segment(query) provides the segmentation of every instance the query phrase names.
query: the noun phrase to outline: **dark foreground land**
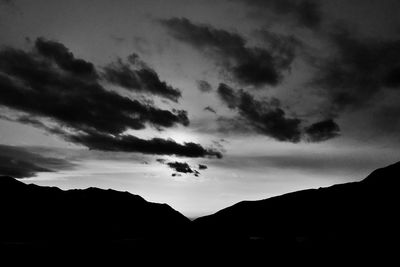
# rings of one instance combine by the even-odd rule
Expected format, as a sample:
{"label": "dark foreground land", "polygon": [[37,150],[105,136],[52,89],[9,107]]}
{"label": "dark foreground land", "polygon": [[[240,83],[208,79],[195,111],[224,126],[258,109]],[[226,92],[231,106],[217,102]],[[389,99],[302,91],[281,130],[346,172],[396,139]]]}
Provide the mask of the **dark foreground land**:
{"label": "dark foreground land", "polygon": [[57,188],[27,185],[10,177],[0,177],[0,254],[2,261],[11,260],[15,263],[21,262],[52,263],[56,266],[66,263],[91,266],[102,263],[108,266],[123,265],[186,265],[201,264],[207,266],[228,266],[233,264],[244,266],[273,266],[290,263],[295,264],[312,263],[320,266],[335,265],[356,265],[375,263],[381,266],[388,262],[395,266],[399,259],[399,198],[400,162],[373,172],[361,182],[342,184],[324,188],[300,191],[258,201],[244,201],[213,214],[191,221],[167,205],[147,202],[143,198],[128,193],[94,188],[64,191]]}

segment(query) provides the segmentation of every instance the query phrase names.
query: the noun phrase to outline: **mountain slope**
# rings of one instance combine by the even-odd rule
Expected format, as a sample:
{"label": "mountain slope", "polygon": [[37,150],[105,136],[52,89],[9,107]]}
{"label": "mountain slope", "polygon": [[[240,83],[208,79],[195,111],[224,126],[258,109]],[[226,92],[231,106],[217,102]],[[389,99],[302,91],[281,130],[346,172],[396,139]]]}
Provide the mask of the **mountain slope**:
{"label": "mountain slope", "polygon": [[70,190],[64,191],[54,187],[43,187],[31,184],[27,185],[10,177],[2,176],[0,180],[0,211],[1,215],[0,228],[0,241],[6,242],[27,241],[99,240],[115,240],[138,239],[175,235],[188,227],[190,221],[184,216],[167,205],[147,202],[139,196],[133,195],[127,192],[122,192],[92,188],[81,190]]}
{"label": "mountain slope", "polygon": [[54,187],[43,187],[25,184],[10,177],[0,177],[0,250],[10,255],[40,255],[45,250],[55,258],[70,258],[74,260],[83,255],[91,261],[95,259],[103,264],[102,255],[108,255],[114,265],[115,259],[120,259],[121,263],[142,261],[147,263],[185,265],[195,259],[197,264],[257,266],[261,264],[282,263],[316,262],[320,267],[332,264],[349,264],[348,258],[357,266],[362,262],[369,263],[371,258],[378,259],[381,266],[383,260],[397,259],[400,221],[398,217],[399,202],[400,163],[373,171],[364,181],[336,185],[325,188],[305,190],[257,201],[243,201],[209,216],[199,218],[192,222],[165,204],[149,203],[139,196],[128,193],[93,188],[64,191]]}
{"label": "mountain slope", "polygon": [[256,201],[243,201],[209,216],[202,217],[195,220],[194,224],[200,237],[206,239],[212,237],[222,240],[241,241],[249,242],[256,241],[266,247],[275,248],[294,249],[327,250],[360,251],[364,251],[389,248],[392,241],[398,240],[399,233],[398,229],[399,223],[398,214],[400,199],[399,189],[400,175],[400,163],[395,164],[375,171],[362,181],[358,182],[336,185],[327,188],[313,189],[295,192],[272,198]]}

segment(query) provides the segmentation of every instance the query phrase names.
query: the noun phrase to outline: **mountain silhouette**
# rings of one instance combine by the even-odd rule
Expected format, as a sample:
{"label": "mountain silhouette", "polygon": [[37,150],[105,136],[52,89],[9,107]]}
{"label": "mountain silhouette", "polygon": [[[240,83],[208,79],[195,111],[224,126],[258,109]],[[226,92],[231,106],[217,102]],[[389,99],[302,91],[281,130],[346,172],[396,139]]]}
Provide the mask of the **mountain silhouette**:
{"label": "mountain silhouette", "polygon": [[217,264],[224,266],[228,264],[238,264],[253,266],[275,262],[296,263],[306,260],[320,260],[323,267],[331,263],[339,264],[351,256],[353,263],[368,262],[371,257],[378,258],[381,263],[386,259],[393,259],[398,250],[399,230],[399,200],[400,162],[377,170],[361,181],[336,185],[324,188],[304,190],[256,201],[243,201],[210,215],[191,221],[167,205],[148,202],[141,197],[125,192],[92,188],[81,190],[63,190],[53,187],[43,187],[31,184],[26,184],[7,176],[0,177],[0,245],[0,251],[11,251],[18,254],[31,252],[36,255],[44,250],[51,251],[53,255],[58,255],[59,251],[68,252],[75,248],[95,257],[102,254],[110,254],[112,259],[131,260],[133,256],[137,260],[155,261],[159,264],[185,264],[194,260],[207,266]]}
{"label": "mountain silhouette", "polygon": [[305,190],[257,201],[243,201],[210,215],[199,218],[193,222],[200,238],[206,239],[212,236],[221,242],[233,244],[237,246],[243,244],[252,249],[261,247],[274,252],[294,252],[298,256],[310,255],[314,256],[329,255],[333,257],[346,256],[360,254],[364,258],[370,253],[379,255],[391,253],[398,245],[399,231],[400,222],[398,213],[400,200],[399,188],[400,180],[400,162],[387,167],[376,170],[362,181],[336,185],[325,188]]}
{"label": "mountain silhouette", "polygon": [[90,240],[111,240],[142,239],[157,236],[175,235],[188,227],[190,221],[184,216],[167,205],[147,202],[142,197],[125,192],[119,192],[110,189],[106,190],[95,188],[90,188],[82,190],[77,189],[64,191],[55,187],[44,187],[25,183],[3,175],[0,179],[0,198],[2,219],[0,223],[0,236],[2,242],[35,241],[49,241]]}

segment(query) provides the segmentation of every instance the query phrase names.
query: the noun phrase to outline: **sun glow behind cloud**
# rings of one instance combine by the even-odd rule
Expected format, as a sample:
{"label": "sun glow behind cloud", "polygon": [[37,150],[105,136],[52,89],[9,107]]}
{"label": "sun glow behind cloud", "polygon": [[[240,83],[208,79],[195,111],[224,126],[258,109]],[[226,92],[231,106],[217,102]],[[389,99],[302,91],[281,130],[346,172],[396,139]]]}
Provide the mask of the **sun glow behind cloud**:
{"label": "sun glow behind cloud", "polygon": [[[277,168],[271,168],[253,172],[251,177],[245,169],[233,168],[229,170],[225,168],[213,167],[203,172],[201,176],[185,175],[178,177],[171,177],[171,171],[165,165],[149,165],[141,163],[100,160],[102,161],[89,161],[81,163],[79,170],[54,173],[40,173],[38,177],[24,180],[24,182],[47,186],[56,186],[64,189],[83,188],[92,187],[95,183],[96,187],[107,189],[111,188],[117,190],[126,191],[140,195],[148,201],[166,203],[190,217],[194,217],[208,214],[242,200],[252,200],[266,198],[291,191],[312,187],[329,185],[340,180],[341,176],[321,179],[317,174],[299,174],[292,170],[284,170]],[[292,180],[288,177],[297,177]]]}
{"label": "sun glow behind cloud", "polygon": [[[382,160],[378,163],[362,149],[353,149],[336,146],[329,155],[316,151],[312,152],[287,148],[286,153],[277,148],[271,149],[268,155],[249,156],[245,148],[242,155],[238,151],[230,155],[226,155],[223,161],[214,161],[210,159],[194,159],[184,160],[194,167],[200,163],[208,166],[199,177],[189,174],[172,177],[173,171],[165,165],[154,161],[159,157],[147,156],[137,156],[129,159],[129,154],[121,153],[116,159],[107,159],[107,152],[96,152],[98,160],[88,155],[78,161],[80,166],[72,170],[65,170],[53,173],[40,173],[35,177],[23,180],[26,184],[31,182],[41,185],[57,186],[63,189],[95,187],[125,191],[140,195],[149,201],[166,203],[188,216],[193,217],[209,214],[242,200],[249,200],[262,199],[297,190],[327,186],[334,184],[362,179],[376,167],[384,166],[396,152],[387,153],[384,149],[377,154]],[[169,161],[182,160],[174,157],[161,157]]]}

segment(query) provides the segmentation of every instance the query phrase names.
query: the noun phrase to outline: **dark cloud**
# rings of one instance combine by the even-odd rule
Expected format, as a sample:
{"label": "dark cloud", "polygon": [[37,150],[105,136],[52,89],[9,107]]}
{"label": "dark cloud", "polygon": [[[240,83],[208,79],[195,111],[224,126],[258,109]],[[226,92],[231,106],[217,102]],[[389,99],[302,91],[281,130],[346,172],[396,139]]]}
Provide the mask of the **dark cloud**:
{"label": "dark cloud", "polygon": [[[10,48],[0,50],[0,82],[2,89],[0,93],[0,104],[10,108],[26,112],[31,114],[56,120],[72,128],[81,130],[92,129],[113,134],[118,134],[130,128],[135,129],[145,129],[145,123],[149,123],[157,127],[170,127],[176,124],[187,125],[189,122],[185,111],[170,112],[119,95],[102,87],[94,77],[95,71],[91,69],[91,64],[74,59],[68,50],[64,52],[72,62],[80,62],[76,68],[74,64],[67,64],[68,60],[58,58],[59,52],[45,56],[35,51],[29,52]],[[49,42],[49,47],[57,47],[56,51],[67,48],[61,45],[57,46],[53,42]],[[38,39],[35,44],[36,49],[43,50],[37,47],[43,46],[44,39]],[[82,70],[82,74],[77,74],[78,70]]]}
{"label": "dark cloud", "polygon": [[76,59],[72,53],[62,44],[58,42],[53,41],[42,38],[38,38],[35,43],[35,48],[38,54],[48,59],[53,62],[59,67],[64,70],[76,76],[79,76],[91,78],[97,78],[97,73],[93,64],[84,60],[80,59]]}
{"label": "dark cloud", "polygon": [[62,136],[66,135],[66,133],[61,127],[57,126],[49,126],[44,123],[40,121],[36,118],[32,116],[26,115],[18,115],[18,114],[14,116],[0,115],[0,119],[6,120],[8,121],[17,122],[30,125],[34,127],[42,129],[49,133]]}
{"label": "dark cloud", "polygon": [[297,52],[299,48],[303,48],[304,44],[299,39],[292,35],[285,35],[276,33],[268,30],[263,29],[255,32],[264,42],[265,48],[272,53],[276,60],[276,64],[280,67],[285,68],[290,65],[295,58]]}
{"label": "dark cloud", "polygon": [[159,159],[156,159],[156,161],[162,164],[165,164],[166,162],[166,160],[161,158],[157,158]]}
{"label": "dark cloud", "polygon": [[25,124],[29,124],[35,127],[40,128],[44,128],[46,127],[44,123],[41,122],[34,117],[26,115],[9,116],[4,114],[0,114],[0,119],[15,122],[19,122]]}
{"label": "dark cloud", "polygon": [[204,170],[208,168],[206,165],[200,164],[198,166],[199,170]]}
{"label": "dark cloud", "polygon": [[[186,162],[176,162],[178,161],[172,162],[167,162],[165,160],[159,161],[162,165],[163,164],[167,165],[170,168],[177,172],[172,174],[173,177],[177,176],[181,176],[180,172],[181,173],[183,173],[188,174],[188,173],[192,174],[197,177],[200,175],[200,172],[193,167],[192,167]],[[207,166],[199,164],[199,170],[202,170],[207,169]]]}
{"label": "dark cloud", "polygon": [[25,178],[34,177],[39,172],[51,172],[51,170],[41,167],[31,162],[29,162],[22,160],[17,160],[13,158],[11,158],[7,156],[0,155],[0,174],[3,175],[10,176],[16,178]]}
{"label": "dark cloud", "polygon": [[271,85],[276,85],[282,80],[284,71],[289,69],[292,60],[287,60],[290,58],[284,50],[271,50],[258,47],[248,47],[245,39],[237,33],[229,32],[224,30],[216,29],[211,26],[202,24],[195,24],[185,18],[171,18],[173,19],[161,20],[161,24],[165,26],[171,35],[178,40],[188,44],[196,49],[209,55],[215,60],[219,66],[223,67],[223,70],[230,74],[234,80],[242,85],[261,86],[266,84]]}
{"label": "dark cloud", "polygon": [[327,140],[335,137],[339,135],[340,133],[340,129],[336,122],[333,121],[333,119],[326,119],[328,120],[321,121],[313,124],[307,127],[306,126],[305,132],[311,142],[319,142]]}
{"label": "dark cloud", "polygon": [[[23,116],[12,118],[0,114],[0,118],[32,125],[38,128],[41,128],[51,133],[59,136],[69,142],[86,146],[91,150],[121,152],[135,152],[153,155],[172,155],[188,157],[211,157],[222,158],[222,154],[218,149],[205,148],[199,144],[191,142],[180,144],[171,139],[154,138],[149,140],[142,139],[131,135],[120,135],[116,136],[92,131],[93,132],[72,133],[56,126],[54,127],[48,126],[36,119]],[[167,160],[163,159],[157,159],[156,161],[163,164]]]}
{"label": "dark cloud", "polygon": [[257,100],[250,94],[242,90],[235,90],[225,84],[220,84],[217,90],[217,93],[221,100],[230,108],[238,111],[239,118],[222,118],[221,123],[228,124],[231,130],[242,132],[246,132],[252,130],[280,141],[286,141],[296,143],[306,138],[314,142],[319,141],[324,141],[339,135],[339,126],[332,120],[316,123],[303,129],[302,120],[296,117],[288,117],[282,108],[279,100],[275,98]]}
{"label": "dark cloud", "polygon": [[212,107],[208,106],[203,109],[206,111],[208,111],[212,113],[216,114],[216,112]]}
{"label": "dark cloud", "polygon": [[391,87],[400,87],[400,66],[398,66],[389,71],[388,72],[386,76],[384,81],[386,86]]}
{"label": "dark cloud", "polygon": [[0,145],[0,175],[4,175],[11,176],[17,178],[27,178],[35,176],[39,172],[52,172],[60,170],[69,169],[73,168],[76,165],[64,159],[48,157],[45,157],[35,153],[29,152],[29,148],[13,146]]}
{"label": "dark cloud", "polygon": [[[0,114],[0,118],[32,125],[38,128],[42,128],[51,133],[57,135],[70,142],[83,145],[93,150],[103,151],[124,152],[135,152],[153,155],[172,155],[188,157],[211,157],[222,158],[222,154],[219,150],[213,149],[207,149],[199,144],[190,142],[182,144],[177,143],[171,139],[154,138],[149,140],[142,139],[131,135],[122,135],[116,136],[94,132],[88,133],[71,133],[64,130],[59,127],[52,128],[33,118],[29,118],[28,116],[23,116],[12,118]],[[163,165],[167,161],[164,159],[159,158],[155,160]]]}
{"label": "dark cloud", "polygon": [[217,93],[220,98],[230,109],[234,109],[235,108],[239,105],[240,97],[240,96],[236,94],[235,90],[229,86],[223,83],[220,83],[217,89]]}
{"label": "dark cloud", "polygon": [[207,93],[212,91],[213,90],[211,84],[208,82],[204,80],[198,80],[197,82],[196,80],[197,88],[202,92]]}
{"label": "dark cloud", "polygon": [[114,136],[106,134],[96,133],[89,133],[82,134],[66,135],[63,137],[74,143],[81,144],[91,149],[105,151],[139,152],[139,153],[159,155],[172,155],[190,157],[213,157],[222,158],[222,154],[220,152],[213,149],[206,149],[199,144],[190,142],[182,144],[177,143],[173,140],[169,139],[154,138],[149,140],[142,139],[131,135],[124,135]]}
{"label": "dark cloud", "polygon": [[170,168],[175,170],[176,172],[183,173],[194,173],[194,170],[192,170],[188,163],[184,162],[170,162],[166,164],[170,167]]}
{"label": "dark cloud", "polygon": [[[171,127],[179,124],[187,126],[189,122],[186,111],[180,110],[163,110],[138,100],[125,97],[106,89],[101,85],[96,71],[91,63],[76,58],[66,47],[59,43],[38,38],[32,51],[27,52],[18,49],[6,48],[0,50],[0,105],[27,114],[32,118],[18,116],[15,120],[42,128],[67,140],[96,150],[138,152],[153,154],[162,154],[195,157],[213,156],[222,157],[220,152],[203,148],[200,144],[191,143],[179,144],[171,140],[156,139],[144,140],[133,136],[123,135],[126,130],[133,129],[137,130],[146,128],[146,123],[159,129],[166,127]],[[59,126],[48,126],[43,120],[47,120]]]}
{"label": "dark cloud", "polygon": [[386,88],[399,89],[400,87],[400,48],[400,40],[393,40],[362,38],[351,32],[350,30],[341,28],[333,31],[329,37],[336,52],[328,59],[319,61],[317,65],[317,72],[312,84],[318,88],[328,97],[332,105],[328,108],[337,112],[347,109],[354,109],[365,108],[370,102],[376,94]]}
{"label": "dark cloud", "polygon": [[[148,140],[141,139],[130,135],[124,135],[114,136],[95,132],[78,134],[69,133],[61,128],[48,126],[36,119],[25,116],[19,116],[12,118],[0,114],[1,119],[18,122],[31,125],[45,130],[61,137],[67,141],[83,145],[93,150],[121,152],[137,152],[146,154],[161,155],[173,155],[191,157],[213,157],[222,158],[222,153],[214,149],[205,149],[200,144],[192,143],[187,143],[181,144],[177,143],[171,139],[167,140],[159,138],[155,138]],[[157,162],[161,163],[165,163],[166,160],[162,159],[157,159]]]}
{"label": "dark cloud", "polygon": [[[244,3],[250,7],[254,10],[260,15],[265,16],[265,11],[274,13],[278,15],[284,16],[287,18],[292,18],[297,25],[313,29],[319,27],[321,23],[322,19],[322,15],[320,6],[320,2],[313,0],[230,0]],[[254,12],[251,14],[254,15]]]}
{"label": "dark cloud", "polygon": [[109,82],[131,91],[134,91],[142,93],[152,94],[169,99],[176,103],[181,96],[181,92],[160,79],[158,75],[155,71],[142,61],[139,58],[136,54],[133,54],[128,57],[128,63],[124,62],[120,59],[104,67],[103,77]]}
{"label": "dark cloud", "polygon": [[296,118],[288,118],[284,111],[280,107],[280,102],[276,99],[272,99],[268,101],[258,101],[250,94],[241,90],[237,92],[225,84],[221,84],[218,88],[218,94],[222,101],[228,105],[231,109],[237,109],[240,115],[258,132],[266,135],[280,141],[285,141],[296,142],[300,141],[301,134],[300,125],[301,121]]}

